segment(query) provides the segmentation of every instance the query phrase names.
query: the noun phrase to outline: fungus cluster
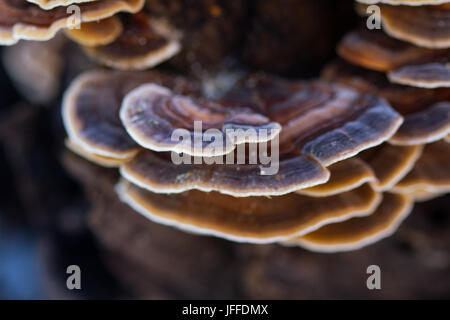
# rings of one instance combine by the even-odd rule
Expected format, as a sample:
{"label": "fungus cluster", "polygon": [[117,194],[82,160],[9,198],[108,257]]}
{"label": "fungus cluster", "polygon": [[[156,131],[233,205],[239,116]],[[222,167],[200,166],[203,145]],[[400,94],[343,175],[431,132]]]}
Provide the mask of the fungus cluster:
{"label": "fungus cluster", "polygon": [[[251,73],[237,76],[225,89],[213,95],[209,95],[202,80],[148,69],[170,58],[180,50],[180,34],[166,21],[152,18],[145,9],[141,11],[144,0],[115,0],[75,1],[81,9],[81,25],[79,29],[66,27],[68,1],[46,0],[0,0],[0,44],[13,44],[20,40],[48,40],[62,28],[68,37],[81,45],[85,53],[95,61],[111,69],[87,70],[74,79],[65,92],[62,105],[63,120],[68,136],[66,144],[70,150],[100,166],[118,168],[120,176],[116,189],[119,198],[139,213],[153,221],[195,233],[216,236],[239,242],[262,243],[276,242],[323,252],[355,250],[391,235],[410,212],[414,204],[450,191],[450,143],[450,66],[449,61],[450,9],[448,1],[359,1],[358,9],[363,13],[366,5],[380,2],[383,30],[354,30],[340,42],[338,53],[342,59],[327,66],[319,80],[289,80],[267,74]],[[197,141],[197,146],[172,139],[178,129],[189,142]],[[253,133],[230,137],[230,131]],[[25,82],[24,77],[15,72],[17,82]],[[263,156],[267,162],[252,159],[255,155]],[[269,172],[273,164],[277,170]],[[196,122],[201,122],[200,133]]]}

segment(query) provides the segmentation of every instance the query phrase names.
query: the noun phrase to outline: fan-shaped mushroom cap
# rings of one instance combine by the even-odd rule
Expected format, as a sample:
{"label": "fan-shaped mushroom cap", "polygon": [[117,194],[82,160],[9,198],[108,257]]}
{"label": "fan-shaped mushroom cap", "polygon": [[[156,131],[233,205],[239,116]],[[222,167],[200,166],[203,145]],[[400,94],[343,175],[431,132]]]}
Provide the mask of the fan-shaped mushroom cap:
{"label": "fan-shaped mushroom cap", "polygon": [[[12,0],[0,0],[0,44],[12,45],[21,39],[28,40],[47,40],[53,37],[61,29],[70,27],[73,22],[73,12],[68,12],[67,7],[60,7],[49,10],[43,10],[36,5],[24,1]],[[143,6],[145,0],[103,0],[79,4],[80,12],[80,22],[90,22],[110,17],[119,12],[130,12],[134,13],[140,10]]]}
{"label": "fan-shaped mushroom cap", "polygon": [[[170,89],[152,83],[141,86],[128,93],[123,101],[120,113],[120,117],[127,131],[134,140],[145,148],[157,151],[172,151],[197,156],[205,156],[209,157],[223,155],[232,152],[236,145],[246,143],[260,143],[270,141],[279,135],[280,128],[279,124],[272,122],[266,117],[247,108],[228,108],[214,102],[198,100],[194,100],[188,97],[174,94]],[[195,148],[192,142],[196,139],[195,126],[194,121],[202,121],[199,130],[204,130],[221,128],[221,137],[212,137],[207,142],[203,136],[201,148]],[[254,130],[255,135],[239,135],[232,139],[227,135],[227,129],[244,130]],[[190,138],[182,143],[178,140],[173,139],[172,135],[176,129],[184,129]],[[223,148],[207,148],[213,139],[223,139]],[[259,133],[263,131],[268,133],[264,136]]]}
{"label": "fan-shaped mushroom cap", "polygon": [[61,6],[69,6],[73,4],[78,4],[95,1],[100,1],[98,0],[25,0],[28,2],[33,3],[37,5],[43,9],[48,10]]}
{"label": "fan-shaped mushroom cap", "polygon": [[363,152],[358,156],[362,159],[371,167],[377,179],[371,183],[375,190],[384,191],[391,189],[394,185],[409,173],[421,155],[423,147],[421,145],[413,146],[394,146],[386,143],[380,146]]}
{"label": "fan-shaped mushroom cap", "polygon": [[129,181],[145,189],[158,193],[178,193],[193,189],[209,192],[214,191],[237,197],[282,195],[306,187],[326,182],[329,177],[329,172],[318,163],[309,157],[298,155],[294,157],[280,160],[278,173],[274,175],[261,175],[261,164],[226,164],[225,160],[222,164],[181,164],[175,165],[170,158],[170,153],[158,153],[148,150],[139,153],[135,158],[121,167],[121,175]]}
{"label": "fan-shaped mushroom cap", "polygon": [[98,21],[88,22],[81,24],[79,29],[65,29],[65,32],[68,37],[80,44],[87,46],[101,46],[106,45],[112,42],[121,34],[122,30],[122,24],[119,18],[115,16]]}
{"label": "fan-shaped mushroom cap", "polygon": [[353,87],[363,92],[367,92],[376,94],[388,100],[394,108],[404,116],[404,122],[397,132],[390,140],[393,144],[400,145],[413,145],[427,143],[439,140],[448,134],[449,118],[448,103],[439,101],[446,101],[450,99],[450,92],[447,88],[429,89],[406,86],[390,83],[383,74],[353,66],[341,61],[328,65],[323,72],[323,77],[330,80],[337,81],[345,85]]}
{"label": "fan-shaped mushroom cap", "polygon": [[383,28],[389,35],[399,39],[407,41],[420,46],[431,48],[450,48],[450,3],[440,5],[415,7],[413,6],[402,6],[380,5],[382,18]]}
{"label": "fan-shaped mushroom cap", "polygon": [[431,5],[435,5],[444,4],[449,2],[449,0],[355,0],[358,2],[365,4],[373,4],[382,3],[392,5],[405,5],[412,6]]}
{"label": "fan-shaped mushroom cap", "polygon": [[450,87],[450,63],[442,64],[444,63],[432,63],[430,64],[407,66],[400,68],[389,73],[389,80],[394,83],[425,88],[431,88]]}
{"label": "fan-shaped mushroom cap", "polygon": [[401,41],[390,37],[381,31],[373,30],[359,29],[346,35],[340,43],[338,47],[338,54],[344,59],[356,65],[378,71],[389,71],[413,64],[447,61],[450,54],[450,50],[446,49],[433,49],[418,47],[406,42]]}
{"label": "fan-shaped mushroom cap", "polygon": [[30,41],[18,43],[17,45],[3,49],[3,64],[8,74],[13,81],[15,86],[22,95],[29,101],[35,103],[47,103],[57,96],[64,61],[62,51],[64,47],[65,41],[64,37],[57,37],[47,42],[42,42]]}
{"label": "fan-shaped mushroom cap", "polygon": [[247,105],[265,114],[272,120],[281,124],[280,145],[287,145],[287,149],[301,150],[303,154],[310,155],[325,166],[351,157],[361,151],[382,143],[397,130],[403,120],[383,99],[370,95],[362,95],[358,92],[346,87],[327,82],[319,81],[304,82],[300,81],[289,81],[257,74],[249,76],[222,97],[220,102],[230,105]]}
{"label": "fan-shaped mushroom cap", "polygon": [[297,245],[313,251],[324,252],[335,252],[356,250],[376,242],[393,234],[401,223],[409,214],[413,206],[413,202],[409,197],[399,194],[384,193],[383,200],[375,212],[368,216],[355,218],[339,223],[329,224],[315,231],[304,236],[287,241],[286,244],[291,245]]}
{"label": "fan-shaped mushroom cap", "polygon": [[380,201],[380,195],[366,185],[354,190],[331,197],[325,198],[316,198],[303,196],[292,193],[288,195],[273,198],[259,197],[235,198],[213,192],[208,194],[198,191],[191,191],[176,195],[166,195],[149,192],[122,180],[117,187],[117,191],[122,201],[126,202],[134,209],[146,217],[156,222],[176,227],[188,231],[203,234],[216,236],[240,242],[267,243],[285,240],[289,237],[300,235],[310,232],[328,223],[342,221],[352,217],[370,214],[377,206]]}
{"label": "fan-shaped mushroom cap", "polygon": [[408,115],[406,115],[404,123],[396,133],[390,140],[391,144],[402,145],[415,145],[421,143],[428,143],[440,140],[448,135],[450,131],[450,102],[443,102],[435,104],[426,110]]}
{"label": "fan-shaped mushroom cap", "polygon": [[442,193],[450,191],[450,168],[449,164],[450,154],[450,145],[443,141],[438,141],[425,146],[424,150],[421,156],[410,173],[392,188],[393,192],[406,193],[423,192]]}
{"label": "fan-shaped mushroom cap", "polygon": [[175,55],[180,51],[181,47],[179,40],[179,34],[164,21],[149,18],[145,13],[139,13],[134,15],[128,16],[123,18],[124,30],[120,36],[113,42],[105,46],[89,47],[85,47],[85,52],[94,59],[100,63],[116,69],[127,70],[141,70],[153,67],[169,59]]}
{"label": "fan-shaped mushroom cap", "polygon": [[368,182],[375,182],[377,179],[369,165],[357,157],[353,157],[334,164],[329,167],[330,175],[330,179],[325,183],[312,187],[297,191],[297,193],[309,196],[321,197],[334,195],[354,189]]}
{"label": "fan-shaped mushroom cap", "polygon": [[[198,89],[185,81],[157,73],[89,72],[79,77],[66,92],[63,103],[63,115],[69,138],[88,153],[115,159],[129,159],[137,153],[140,148],[135,144],[136,134],[128,135],[121,125],[117,115],[119,102],[127,91],[144,82],[151,82],[136,89],[127,95],[136,94],[144,103],[134,102],[130,106],[136,109],[140,117],[146,112],[141,122],[145,129],[150,124],[150,132],[165,141],[172,143],[171,134],[176,127],[192,128],[193,119],[207,119],[206,127],[217,128],[237,127],[248,128],[251,121],[260,128],[273,126],[267,117],[253,111],[244,114],[240,105],[248,106],[280,121],[285,125],[281,137],[280,157],[276,159],[279,169],[274,176],[263,176],[264,166],[247,162],[243,165],[211,165],[215,160],[199,165],[175,165],[167,154],[144,151],[120,168],[124,177],[142,188],[158,193],[177,193],[192,189],[207,191],[212,190],[239,197],[246,196],[280,195],[321,184],[328,180],[329,172],[323,167],[347,158],[361,151],[387,140],[403,120],[384,101],[371,96],[366,96],[344,87],[324,82],[285,82],[266,77],[268,88],[254,82],[251,87],[238,86],[238,99],[234,99],[236,91],[232,90],[217,102],[198,100],[203,106],[194,105],[194,100],[178,93],[199,95]],[[341,183],[341,190],[347,190],[369,179],[361,170]],[[174,88],[174,92],[154,84],[158,83]],[[171,103],[150,96],[155,93]],[[224,124],[223,116],[227,116],[232,122]],[[168,109],[173,101],[177,103],[174,109]],[[125,97],[123,105],[129,103]],[[242,124],[237,125],[239,117]],[[123,120],[127,124],[127,115]],[[241,144],[250,140],[241,140]],[[328,186],[330,192],[333,187]]]}
{"label": "fan-shaped mushroom cap", "polygon": [[121,123],[119,117],[119,110],[122,99],[129,91],[142,84],[148,82],[160,83],[169,86],[182,93],[187,93],[194,89],[194,85],[188,83],[182,79],[153,71],[149,72],[92,71],[91,71],[83,74],[75,80],[66,92],[63,101],[63,120],[70,139],[89,153],[117,159],[127,159],[135,155],[140,148],[128,135]]}
{"label": "fan-shaped mushroom cap", "polygon": [[129,159],[119,159],[108,157],[98,155],[91,153],[85,149],[81,146],[69,139],[65,139],[65,144],[68,149],[80,156],[90,161],[102,166],[107,167],[118,167],[122,164]]}

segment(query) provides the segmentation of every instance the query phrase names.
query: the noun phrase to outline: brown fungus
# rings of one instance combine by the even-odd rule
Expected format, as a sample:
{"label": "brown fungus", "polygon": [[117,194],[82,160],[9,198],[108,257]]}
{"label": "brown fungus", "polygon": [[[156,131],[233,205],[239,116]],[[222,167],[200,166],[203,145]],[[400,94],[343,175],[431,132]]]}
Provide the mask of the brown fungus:
{"label": "brown fungus", "polygon": [[440,140],[448,135],[450,131],[450,102],[441,102],[433,105],[424,111],[418,112],[405,116],[405,120],[402,126],[390,140],[391,144],[402,145],[414,145],[424,143],[428,143]]}
{"label": "brown fungus", "polygon": [[367,70],[354,66],[342,61],[338,61],[327,66],[323,71],[323,77],[326,79],[336,81],[348,86],[353,87],[363,92],[373,93],[385,98],[397,111],[403,115],[404,121],[402,125],[390,140],[393,144],[400,145],[413,145],[427,143],[439,140],[448,134],[450,122],[449,113],[449,106],[447,102],[450,98],[450,90],[443,88],[430,89],[406,86],[390,83],[382,73]]}
{"label": "brown fungus", "polygon": [[378,147],[365,151],[359,155],[373,171],[377,179],[371,183],[375,190],[380,191],[388,191],[398,182],[410,172],[418,160],[422,153],[423,148],[421,145],[411,146],[394,146],[386,143]]}
{"label": "brown fungus", "polygon": [[78,5],[80,12],[80,21],[74,20],[73,12],[68,11],[66,7],[59,7],[49,10],[43,10],[39,6],[20,0],[0,0],[0,44],[5,45],[11,45],[21,40],[47,40],[53,37],[59,30],[71,27],[74,23],[92,22],[110,17],[119,12],[130,12],[134,13],[140,10],[144,4],[144,0],[101,0],[92,2],[82,3]]}
{"label": "brown fungus", "polygon": [[450,63],[431,63],[429,64],[406,66],[388,73],[389,80],[394,83],[405,85],[431,89],[443,87],[450,87]]}
{"label": "brown fungus", "polygon": [[104,167],[118,167],[129,159],[119,159],[108,157],[102,156],[92,153],[91,153],[75,142],[69,139],[66,139],[65,146],[74,153],[94,163]]}
{"label": "brown fungus", "polygon": [[370,69],[383,72],[391,71],[405,66],[412,65],[435,62],[448,61],[450,54],[450,49],[434,49],[418,47],[412,44],[392,38],[379,30],[358,29],[349,33],[343,38],[338,47],[338,53],[340,57],[353,64]]}
{"label": "brown fungus", "polygon": [[[202,164],[175,164],[171,161],[169,153],[158,153],[147,150],[139,153],[135,158],[121,166],[120,171],[122,176],[140,187],[156,193],[178,193],[193,189],[201,190],[205,192],[214,191],[237,197],[282,195],[300,189],[326,182],[329,178],[329,171],[309,157],[298,155],[286,159],[280,158],[278,165],[278,172],[274,175],[263,175],[261,165],[255,164],[216,164],[207,164],[200,162]],[[205,162],[209,159],[205,158]]]}
{"label": "brown fungus", "polygon": [[82,45],[90,47],[95,46],[103,46],[108,44],[114,41],[121,34],[123,29],[122,24],[119,18],[115,16],[98,21],[82,23],[79,28],[65,29],[65,34],[71,39]]}
{"label": "brown fungus", "polygon": [[154,71],[144,72],[98,71],[89,71],[78,77],[66,91],[63,101],[63,119],[69,139],[90,153],[117,159],[127,159],[135,155],[140,147],[128,136],[119,119],[119,111],[122,99],[129,91],[147,82],[159,83],[172,87],[180,93],[188,93],[195,90],[195,86],[188,83],[180,77],[176,77]]}
{"label": "brown fungus", "polygon": [[256,74],[247,77],[221,98],[222,103],[229,105],[247,105],[261,112],[283,127],[279,137],[281,150],[300,150],[304,155],[308,155],[316,159],[324,166],[328,166],[334,163],[351,157],[364,150],[380,144],[394,134],[403,121],[402,117],[390,107],[386,101],[370,94],[366,95],[348,87],[324,81],[289,81],[273,77]]}
{"label": "brown fungus", "polygon": [[380,5],[383,28],[392,37],[407,41],[419,46],[430,48],[450,48],[450,3],[446,3],[441,5],[415,6],[404,6]]}
{"label": "brown fungus", "polygon": [[309,196],[320,197],[329,196],[352,190],[366,183],[370,182],[372,183],[378,181],[371,167],[362,160],[357,157],[353,157],[331,165],[328,169],[330,172],[330,179],[325,183],[317,185],[313,187],[298,190],[297,193]]}
{"label": "brown fungus", "polygon": [[19,43],[14,46],[4,48],[2,58],[4,67],[9,75],[18,91],[29,101],[40,104],[49,102],[57,97],[60,86],[60,82],[64,64],[64,59],[62,53],[66,42],[63,36],[58,36],[46,42],[28,41]]}
{"label": "brown fungus", "polygon": [[442,140],[437,142],[426,145],[422,154],[422,155],[416,163],[412,171],[392,188],[393,192],[405,193],[424,192],[441,193],[450,192],[450,167],[448,161],[450,158],[450,145]]}
{"label": "brown fungus", "polygon": [[376,242],[393,234],[406,217],[408,216],[413,206],[413,202],[407,195],[384,193],[382,202],[378,207],[371,215],[364,217],[357,217],[343,222],[325,225],[325,226],[304,236],[293,239],[286,242],[287,245],[297,245],[310,250],[318,252],[339,252],[356,250]]}
{"label": "brown fungus", "polygon": [[141,70],[153,67],[169,59],[175,55],[180,51],[181,47],[179,40],[180,36],[166,21],[162,20],[152,19],[144,13],[137,13],[139,14],[124,16],[122,17],[123,31],[114,41],[105,45],[92,47],[88,46],[84,48],[85,52],[96,61],[102,64],[116,69],[127,70]]}
{"label": "brown fungus", "polygon": [[[131,137],[144,148],[156,151],[171,151],[196,156],[203,156],[210,157],[224,155],[234,150],[236,145],[247,143],[260,143],[273,140],[279,134],[280,126],[261,114],[244,107],[240,108],[228,108],[216,102],[203,99],[196,99],[176,94],[169,89],[152,83],[140,86],[128,93],[124,98],[120,112],[120,117],[124,126]],[[226,131],[230,129],[247,131],[251,129],[254,134],[229,136]],[[184,130],[179,134],[186,134],[188,139],[181,141],[173,139],[172,135],[176,129]],[[212,142],[218,142],[218,148],[208,148]],[[220,129],[220,132],[207,132],[211,129]],[[262,135],[263,130],[267,135]]]}
{"label": "brown fungus", "polygon": [[[217,102],[203,99],[193,100],[185,95],[196,91],[187,87],[187,81],[179,79],[177,90],[175,81],[164,81],[163,75],[149,72],[147,77],[138,77],[139,73],[105,72],[91,72],[78,78],[65,94],[63,113],[69,138],[90,153],[116,159],[128,159],[138,152],[136,134],[127,135],[118,118],[118,104],[126,92],[144,82],[151,82],[132,91],[126,96],[135,95],[144,102],[134,102],[143,127],[148,136],[154,139],[153,133],[162,141],[168,141],[173,147],[178,145],[170,139],[172,132],[179,126],[185,129],[193,129],[193,120],[205,120],[207,128],[248,128],[253,118],[264,122],[254,124],[272,126],[264,113],[283,124],[280,147],[279,169],[274,176],[262,174],[267,169],[259,164],[252,164],[245,159],[244,163],[228,164],[226,157],[220,166],[215,159],[206,157],[198,163],[193,157],[193,164],[174,165],[169,153],[156,153],[150,150],[141,152],[133,159],[122,166],[121,171],[124,177],[142,188],[159,193],[177,193],[192,189],[207,191],[212,190],[239,197],[269,195],[280,195],[321,184],[328,180],[329,172],[323,167],[350,157],[389,138],[401,122],[401,118],[381,100],[360,94],[352,90],[324,82],[283,82],[265,77],[270,90],[266,90],[260,83],[255,87],[237,86]],[[307,154],[307,146],[315,146],[320,151],[318,144],[323,143],[333,148],[324,150],[328,153]],[[367,177],[363,176],[358,183],[358,177],[349,178],[342,186],[342,190],[360,185]],[[261,112],[242,113],[241,104]],[[207,147],[201,154],[217,157],[218,153],[206,153],[216,151]],[[180,95],[159,86],[155,82],[175,89]],[[248,156],[253,147],[262,147],[252,144],[248,146]],[[234,121],[225,124],[223,116]],[[144,145],[161,152],[154,145]],[[236,89],[240,94],[238,100],[235,99]],[[244,124],[236,125],[240,117]],[[128,106],[126,97],[122,105]],[[197,90],[193,96],[201,95]],[[191,130],[188,136],[195,135]],[[156,97],[152,93],[156,88]],[[332,135],[336,131],[337,139]]]}
{"label": "brown fungus", "polygon": [[134,209],[149,219],[156,222],[176,227],[186,231],[202,234],[216,236],[239,242],[266,243],[286,240],[287,238],[305,234],[329,223],[343,221],[358,216],[368,215],[376,208],[381,199],[380,195],[366,185],[351,191],[327,198],[316,198],[303,196],[293,193],[272,199],[264,197],[257,197],[235,198],[213,192],[208,194],[198,191],[190,191],[175,195],[156,194],[142,189],[123,180],[116,188],[120,198]]}

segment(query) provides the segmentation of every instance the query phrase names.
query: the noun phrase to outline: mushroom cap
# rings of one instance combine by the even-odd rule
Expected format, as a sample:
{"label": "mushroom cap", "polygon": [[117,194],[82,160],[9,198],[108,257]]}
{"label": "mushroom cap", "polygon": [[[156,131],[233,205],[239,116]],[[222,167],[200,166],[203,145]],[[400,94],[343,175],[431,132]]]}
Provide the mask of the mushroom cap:
{"label": "mushroom cap", "polygon": [[450,54],[450,49],[434,49],[419,47],[409,43],[389,37],[385,33],[380,30],[375,30],[359,29],[349,33],[343,38],[338,47],[338,53],[340,57],[353,64],[366,68],[382,72],[391,71],[405,66],[423,63],[427,63],[443,61],[447,61]]}
{"label": "mushroom cap", "polygon": [[89,2],[98,1],[100,0],[26,0],[26,1],[37,5],[43,9],[48,10],[61,6],[65,6],[65,7],[69,6],[73,4],[79,4]]}
{"label": "mushroom cap", "polygon": [[382,3],[392,5],[402,5],[412,6],[433,5],[437,5],[444,4],[449,2],[449,0],[356,0],[357,2],[365,4],[373,4]]}
{"label": "mushroom cap", "polygon": [[392,188],[392,192],[405,193],[424,192],[439,193],[450,192],[450,167],[448,161],[450,158],[450,145],[443,141],[438,141],[425,146],[424,150],[421,156],[410,173]]}
{"label": "mushroom cap", "polygon": [[[227,108],[218,103],[202,99],[195,99],[181,95],[177,95],[169,89],[149,82],[129,92],[124,98],[120,112],[120,118],[129,135],[140,145],[145,148],[156,151],[169,151],[196,156],[205,156],[210,157],[224,155],[234,150],[236,145],[246,143],[260,143],[269,141],[278,136],[280,129],[279,124],[272,122],[266,117],[247,108]],[[227,129],[244,130],[254,130],[256,134],[251,136],[244,135],[238,135],[233,140],[227,133]],[[183,130],[189,138],[181,143],[178,139],[174,140],[172,134],[178,129]],[[221,139],[222,148],[207,148],[212,139]],[[191,142],[198,139],[197,128],[206,136],[201,136],[201,148],[196,148]],[[205,142],[209,129],[219,129],[220,137],[211,136],[210,140]],[[195,121],[201,121],[201,125],[196,126]],[[266,132],[265,137],[261,132]]]}
{"label": "mushroom cap", "polygon": [[392,138],[390,138],[390,142],[397,145],[411,145],[428,143],[442,139],[448,132],[449,119],[448,112],[448,102],[440,102],[450,100],[450,91],[446,88],[429,89],[399,85],[390,83],[382,73],[366,70],[341,61],[326,66],[323,72],[323,78],[330,80],[337,81],[351,87],[354,87],[360,91],[376,94],[388,100],[394,108],[404,116],[404,122]]}
{"label": "mushroom cap", "polygon": [[108,157],[98,155],[91,153],[75,142],[69,139],[65,139],[65,146],[70,150],[76,154],[98,165],[110,168],[118,167],[129,159],[119,159]]}
{"label": "mushroom cap", "polygon": [[330,174],[330,179],[325,183],[317,185],[313,187],[302,189],[297,191],[298,194],[315,197],[322,197],[334,195],[354,189],[366,183],[378,181],[375,174],[369,165],[367,165],[364,161],[357,157],[353,157],[336,163],[328,167]]}
{"label": "mushroom cap", "polygon": [[322,72],[322,77],[327,80],[337,82],[347,86],[355,88],[360,91],[372,93],[385,98],[392,106],[392,107],[403,115],[412,114],[416,112],[422,111],[434,104],[441,101],[446,101],[450,99],[450,91],[446,88],[441,88],[431,89],[407,86],[391,83],[384,73],[368,70],[348,63],[342,60],[338,60],[326,65]]}
{"label": "mushroom cap", "polygon": [[[235,140],[226,157],[221,157],[223,165],[212,165],[218,156],[215,149],[203,149],[201,155],[207,157],[197,165],[182,164],[177,166],[172,162],[169,153],[156,153],[149,150],[140,152],[135,158],[121,166],[122,176],[142,188],[158,193],[178,193],[193,189],[219,192],[237,197],[269,195],[280,195],[325,183],[329,178],[329,171],[323,167],[348,158],[361,151],[383,142],[395,132],[402,120],[384,101],[343,87],[320,81],[278,83],[271,78],[265,78],[270,89],[238,86],[244,94],[233,100],[236,93],[234,89],[217,101],[202,99],[192,99],[184,94],[201,95],[198,91],[189,87],[186,80],[179,80],[178,86],[173,78],[157,73],[140,73],[106,72],[89,72],[78,78],[67,91],[63,103],[63,116],[69,138],[90,153],[114,159],[130,159],[140,150],[136,143],[140,136],[132,131],[145,132],[145,138],[150,137],[153,144],[146,143],[145,147],[155,148],[155,137],[169,145],[176,146],[171,138],[172,132],[179,126],[190,131],[193,127],[193,119],[205,119],[203,126],[207,128],[248,128],[250,124],[259,126],[255,129],[273,126],[262,112],[284,124],[280,138],[279,169],[273,177],[262,174],[266,167],[259,164],[252,164],[247,160],[257,141]],[[143,100],[130,103],[125,97],[122,104],[136,111],[139,117],[130,114],[122,117],[130,135],[123,129],[118,117],[118,105],[124,94],[143,82],[150,82],[128,93],[127,98],[134,95]],[[231,165],[227,159],[241,148],[245,146],[246,161],[242,164]],[[351,177],[341,184],[342,191],[358,186],[369,177]],[[159,83],[174,88],[175,92],[154,84]],[[241,105],[249,106],[244,114]],[[232,151],[237,141],[239,145],[238,150]],[[121,113],[130,111],[122,106]],[[228,124],[222,119],[233,119]],[[264,141],[274,138],[267,135]],[[137,122],[139,126],[129,128]],[[252,97],[258,97],[256,102]],[[330,192],[333,187],[328,186]]]}
{"label": "mushroom cap", "polygon": [[103,46],[109,44],[115,40],[121,34],[123,29],[122,24],[120,20],[116,15],[112,17],[108,18],[97,21],[90,22],[86,22],[81,24],[79,29],[65,29],[65,34],[71,39],[82,45],[87,46]]}
{"label": "mushroom cap", "polygon": [[352,157],[361,151],[382,143],[396,131],[403,120],[384,100],[372,95],[364,95],[347,87],[325,81],[289,81],[266,75],[255,74],[247,77],[222,97],[220,101],[228,106],[246,105],[265,114],[269,118],[283,126],[279,137],[281,150],[285,144],[288,149],[301,150],[303,154],[309,155],[319,161],[322,165],[327,166],[339,161]]}
{"label": "mushroom cap", "polygon": [[329,224],[319,229],[304,236],[291,239],[286,242],[287,245],[297,245],[312,251],[323,252],[339,252],[356,250],[376,242],[393,234],[411,211],[413,207],[413,202],[410,197],[400,194],[384,193],[382,202],[374,212],[369,216],[353,218],[344,222]]}
{"label": "mushroom cap", "polygon": [[432,6],[402,6],[380,5],[382,18],[383,29],[392,37],[407,41],[419,46],[430,48],[450,48],[450,3],[443,4]]}
{"label": "mushroom cap", "polygon": [[129,159],[137,153],[139,146],[130,138],[120,122],[119,113],[121,102],[126,93],[144,83],[153,82],[168,85],[181,92],[188,92],[195,90],[194,85],[188,83],[183,79],[154,71],[142,72],[104,71],[95,70],[84,73],[75,79],[64,95],[62,113],[65,126],[70,140],[79,145],[89,153],[116,159]]}
{"label": "mushroom cap", "polygon": [[364,185],[354,190],[327,198],[318,198],[302,196],[294,193],[274,198],[258,197],[235,198],[213,192],[208,194],[198,191],[189,191],[181,194],[173,195],[156,194],[142,189],[125,181],[121,181],[116,188],[121,200],[127,203],[135,210],[149,219],[162,224],[173,226],[186,231],[220,237],[239,242],[266,243],[286,240],[287,238],[306,234],[328,223],[343,221],[356,216],[362,216],[370,214],[378,206],[381,196],[368,186]]}
{"label": "mushroom cap", "polygon": [[433,105],[423,111],[410,114],[405,116],[405,120],[403,124],[393,137],[391,137],[390,142],[396,145],[414,145],[422,143],[429,143],[443,139],[450,133],[450,102],[441,102]]}
{"label": "mushroom cap", "polygon": [[91,46],[84,48],[85,52],[93,59],[102,64],[116,69],[125,70],[141,70],[153,67],[169,59],[178,53],[181,49],[181,45],[179,41],[179,35],[167,22],[162,20],[152,19],[142,12],[137,14],[122,17],[123,23],[123,32],[112,42],[106,45],[93,47]]}
{"label": "mushroom cap", "polygon": [[[59,30],[67,28],[72,20],[73,13],[67,11],[67,7],[59,7],[49,10],[44,10],[36,5],[24,1],[8,0],[0,0],[0,44],[7,45],[13,44],[21,40],[37,40],[44,41],[54,37]],[[140,10],[144,4],[145,0],[101,0],[92,2],[82,3],[78,5],[81,13],[81,22],[90,22],[99,20],[110,17],[119,12],[127,12],[134,13]]]}
{"label": "mushroom cap", "polygon": [[174,164],[170,159],[170,153],[159,153],[147,150],[141,152],[130,161],[121,166],[120,171],[123,177],[142,188],[157,193],[180,193],[188,190],[197,189],[205,192],[214,191],[237,197],[283,195],[300,189],[326,182],[329,178],[329,171],[308,156],[296,155],[289,158],[279,160],[279,171],[274,175],[261,175],[261,164],[226,164],[225,160],[220,164]]}
{"label": "mushroom cap", "polygon": [[387,143],[385,143],[378,147],[365,151],[359,155],[373,171],[377,179],[371,183],[373,188],[378,191],[388,191],[398,182],[410,172],[418,160],[422,153],[423,146],[419,145],[413,146],[394,146]]}
{"label": "mushroom cap", "polygon": [[388,75],[391,82],[406,85],[430,89],[444,87],[450,87],[450,63],[429,63],[429,64],[406,66],[390,72]]}

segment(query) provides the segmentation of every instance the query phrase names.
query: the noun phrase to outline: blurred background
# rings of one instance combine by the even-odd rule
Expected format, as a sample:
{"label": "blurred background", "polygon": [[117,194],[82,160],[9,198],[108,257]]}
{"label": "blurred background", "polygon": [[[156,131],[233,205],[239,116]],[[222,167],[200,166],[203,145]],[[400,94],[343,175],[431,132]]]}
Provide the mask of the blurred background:
{"label": "blurred background", "polygon": [[[218,239],[191,235],[150,222],[119,202],[113,195],[112,187],[116,177],[114,171],[95,167],[65,150],[64,143],[65,134],[60,115],[61,96],[72,79],[82,71],[93,67],[72,44],[67,44],[66,51],[72,54],[65,60],[58,93],[49,103],[40,104],[23,98],[9,79],[2,64],[0,71],[0,299],[101,299],[108,298],[219,299],[331,299],[364,298],[373,299],[450,298],[450,196],[446,196],[416,205],[413,213],[393,236],[369,247],[354,252],[334,254],[316,254],[301,249],[270,245],[259,246],[233,243]],[[270,72],[287,77],[304,78],[317,77],[322,67],[335,58],[335,47],[342,35],[358,23],[351,1],[317,0],[262,0],[242,1],[178,0],[170,1],[148,0],[155,15],[168,17],[187,34],[186,44],[181,55],[157,68],[193,76],[202,76],[230,68],[238,70]],[[369,291],[366,286],[366,268],[373,264],[379,265],[382,272],[382,290]],[[68,265],[79,265],[82,272],[82,290],[68,290],[66,286]],[[212,4],[222,8],[220,17],[209,14]]]}

